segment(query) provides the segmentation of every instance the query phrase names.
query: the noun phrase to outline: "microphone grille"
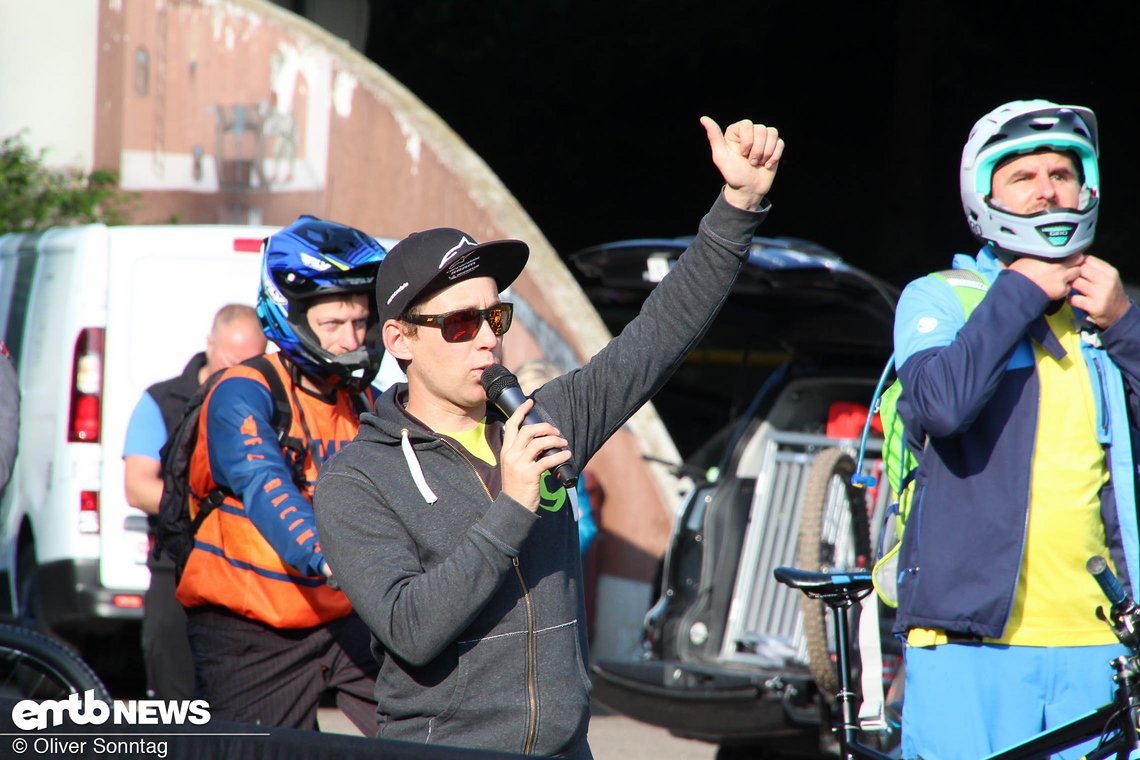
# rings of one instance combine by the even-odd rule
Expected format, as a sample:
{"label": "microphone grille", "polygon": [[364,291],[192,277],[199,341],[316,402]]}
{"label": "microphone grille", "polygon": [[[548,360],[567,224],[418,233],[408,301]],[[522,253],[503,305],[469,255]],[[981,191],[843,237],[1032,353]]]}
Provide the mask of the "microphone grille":
{"label": "microphone grille", "polygon": [[519,385],[516,376],[500,364],[495,364],[484,370],[481,380],[489,401],[494,402],[505,389]]}

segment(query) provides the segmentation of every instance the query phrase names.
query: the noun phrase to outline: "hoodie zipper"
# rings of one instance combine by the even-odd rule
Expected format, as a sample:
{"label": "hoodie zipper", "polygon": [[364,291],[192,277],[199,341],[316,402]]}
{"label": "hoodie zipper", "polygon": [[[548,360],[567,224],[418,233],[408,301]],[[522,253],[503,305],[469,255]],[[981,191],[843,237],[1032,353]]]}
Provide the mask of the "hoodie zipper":
{"label": "hoodie zipper", "polygon": [[[533,603],[517,556],[512,558],[512,565],[522,591],[527,623],[527,654],[526,683],[528,699],[528,710],[527,731],[524,743],[523,754],[529,754],[533,752],[537,731],[537,692],[535,670],[536,644],[535,639],[535,627]],[[489,498],[493,501],[489,490],[470,461],[449,440],[438,438],[455,451],[471,470]]]}
{"label": "hoodie zipper", "polygon": [[533,752],[537,729],[537,699],[534,668],[535,653],[534,612],[528,587],[523,576],[518,558],[513,556],[512,562],[517,578],[522,589],[527,618],[527,661],[528,727],[523,752],[528,755]]}

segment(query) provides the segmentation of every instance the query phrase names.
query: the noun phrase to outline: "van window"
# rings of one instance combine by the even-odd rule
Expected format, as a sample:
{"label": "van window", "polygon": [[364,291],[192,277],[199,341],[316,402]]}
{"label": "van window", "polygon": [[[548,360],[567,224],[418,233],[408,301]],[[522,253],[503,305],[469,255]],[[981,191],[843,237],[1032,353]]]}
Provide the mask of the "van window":
{"label": "van window", "polygon": [[40,234],[30,234],[21,240],[17,249],[9,256],[4,256],[0,276],[0,334],[11,352],[18,360],[22,355],[22,345],[28,313],[28,307],[32,292],[32,284],[39,258],[35,250],[41,236]]}

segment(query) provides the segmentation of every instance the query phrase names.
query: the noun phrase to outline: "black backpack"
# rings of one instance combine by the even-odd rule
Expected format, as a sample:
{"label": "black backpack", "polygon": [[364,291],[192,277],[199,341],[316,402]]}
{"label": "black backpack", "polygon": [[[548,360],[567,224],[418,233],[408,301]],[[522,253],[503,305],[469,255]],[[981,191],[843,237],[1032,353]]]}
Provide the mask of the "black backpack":
{"label": "black backpack", "polygon": [[[160,453],[163,490],[156,519],[154,557],[156,561],[164,552],[175,564],[176,575],[180,576],[194,545],[194,536],[204,520],[233,492],[219,486],[203,497],[192,493],[189,484],[190,465],[198,438],[200,411],[205,400],[224,372],[219,370],[203,382],[188,402],[181,419],[171,432]],[[304,470],[305,460],[305,445],[301,439],[289,436],[292,420],[292,410],[287,392],[276,369],[265,356],[257,356],[241,363],[259,371],[267,382],[274,400],[273,425],[296,484],[303,490],[307,484]],[[199,512],[192,520],[190,514],[190,499],[192,495],[199,499]]]}

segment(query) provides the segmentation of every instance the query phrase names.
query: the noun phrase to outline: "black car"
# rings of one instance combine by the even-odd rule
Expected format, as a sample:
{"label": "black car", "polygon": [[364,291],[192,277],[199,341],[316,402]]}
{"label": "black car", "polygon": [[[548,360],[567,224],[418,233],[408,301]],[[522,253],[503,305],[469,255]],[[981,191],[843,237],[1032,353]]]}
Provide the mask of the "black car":
{"label": "black car", "polygon": [[[846,264],[831,251],[804,240],[757,237],[737,284],[704,339],[653,402],[686,461],[677,469],[695,481],[680,508],[660,573],[660,596],[645,618],[641,655],[627,660],[600,659],[593,666],[594,696],[607,707],[680,735],[718,743],[722,757],[818,756],[828,742],[827,719],[835,677],[823,610],[773,580],[772,568],[782,565],[818,569],[869,564],[872,560],[871,535],[884,507],[878,489],[853,488],[850,477],[858,466],[864,474],[875,474],[879,439],[871,434],[866,461],[854,462],[869,405],[891,351],[894,306],[898,293],[892,285]],[[686,247],[690,238],[624,241],[584,250],[570,257],[586,292],[612,331],[619,332]],[[887,651],[884,672],[893,671],[893,652]]]}

